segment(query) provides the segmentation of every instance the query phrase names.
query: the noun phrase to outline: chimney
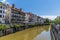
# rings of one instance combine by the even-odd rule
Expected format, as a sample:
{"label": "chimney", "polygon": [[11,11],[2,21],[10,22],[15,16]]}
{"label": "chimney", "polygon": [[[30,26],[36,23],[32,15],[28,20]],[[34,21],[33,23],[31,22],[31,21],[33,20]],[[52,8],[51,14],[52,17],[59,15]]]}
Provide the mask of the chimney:
{"label": "chimney", "polygon": [[14,6],[16,5],[12,4],[12,8],[16,7]]}
{"label": "chimney", "polygon": [[22,8],[20,8],[20,11],[22,11]]}

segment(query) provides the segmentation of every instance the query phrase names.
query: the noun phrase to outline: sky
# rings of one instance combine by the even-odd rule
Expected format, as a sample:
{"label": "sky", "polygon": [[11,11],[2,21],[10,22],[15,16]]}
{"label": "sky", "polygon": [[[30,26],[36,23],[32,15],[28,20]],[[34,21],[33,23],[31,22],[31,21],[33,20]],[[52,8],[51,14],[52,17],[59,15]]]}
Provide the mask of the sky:
{"label": "sky", "polygon": [[[31,13],[35,14],[39,16],[45,17],[48,16],[46,17],[51,19],[56,17],[56,16],[60,16],[60,0],[0,0],[0,1],[5,2],[11,4],[15,4],[15,7],[18,8],[22,8],[24,10],[22,11],[29,12],[33,12]],[[54,16],[55,17],[53,17],[53,16]],[[52,18],[51,18],[51,17],[52,17]]]}
{"label": "sky", "polygon": [[58,16],[42,16],[40,17],[47,18],[53,20]]}

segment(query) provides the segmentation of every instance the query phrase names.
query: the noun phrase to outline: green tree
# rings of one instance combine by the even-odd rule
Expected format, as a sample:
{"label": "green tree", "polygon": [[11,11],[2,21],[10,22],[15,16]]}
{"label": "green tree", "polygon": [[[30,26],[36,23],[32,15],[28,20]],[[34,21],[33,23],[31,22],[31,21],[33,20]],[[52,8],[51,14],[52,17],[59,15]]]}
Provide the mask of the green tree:
{"label": "green tree", "polygon": [[54,21],[54,23],[60,23],[60,16],[57,16]]}
{"label": "green tree", "polygon": [[45,23],[48,24],[50,23],[50,19],[46,18],[45,19]]}

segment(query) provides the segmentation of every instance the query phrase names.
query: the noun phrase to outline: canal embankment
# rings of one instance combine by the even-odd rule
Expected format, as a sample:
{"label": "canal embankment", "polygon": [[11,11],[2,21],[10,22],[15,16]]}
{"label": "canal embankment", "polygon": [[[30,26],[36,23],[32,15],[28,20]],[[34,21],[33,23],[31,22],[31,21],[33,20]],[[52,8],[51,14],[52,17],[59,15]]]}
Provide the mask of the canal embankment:
{"label": "canal embankment", "polygon": [[25,25],[23,26],[15,25],[12,27],[7,28],[5,24],[4,25],[0,25],[0,36],[4,36],[10,34],[15,33],[19,31],[20,31],[31,28],[41,26],[47,26],[45,25]]}
{"label": "canal embankment", "polygon": [[[49,31],[50,27],[51,26],[47,25],[45,26],[37,26],[27,29],[25,29],[25,30],[14,33],[1,37],[0,36],[0,40],[50,40],[50,29]],[[48,34],[48,35],[47,36],[47,34]],[[38,37],[38,38],[37,39],[37,37]]]}

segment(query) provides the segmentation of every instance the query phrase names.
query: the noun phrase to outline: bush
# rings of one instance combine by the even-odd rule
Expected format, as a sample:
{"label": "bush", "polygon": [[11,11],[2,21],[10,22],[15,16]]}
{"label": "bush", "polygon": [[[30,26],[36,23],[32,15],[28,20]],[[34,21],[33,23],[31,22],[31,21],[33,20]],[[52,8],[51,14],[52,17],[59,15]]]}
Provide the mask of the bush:
{"label": "bush", "polygon": [[0,24],[0,30],[3,30],[7,28],[7,26],[2,24]]}
{"label": "bush", "polygon": [[34,24],[30,24],[29,26],[34,27],[35,25]]}
{"label": "bush", "polygon": [[13,27],[17,27],[24,26],[23,24],[14,24]]}

